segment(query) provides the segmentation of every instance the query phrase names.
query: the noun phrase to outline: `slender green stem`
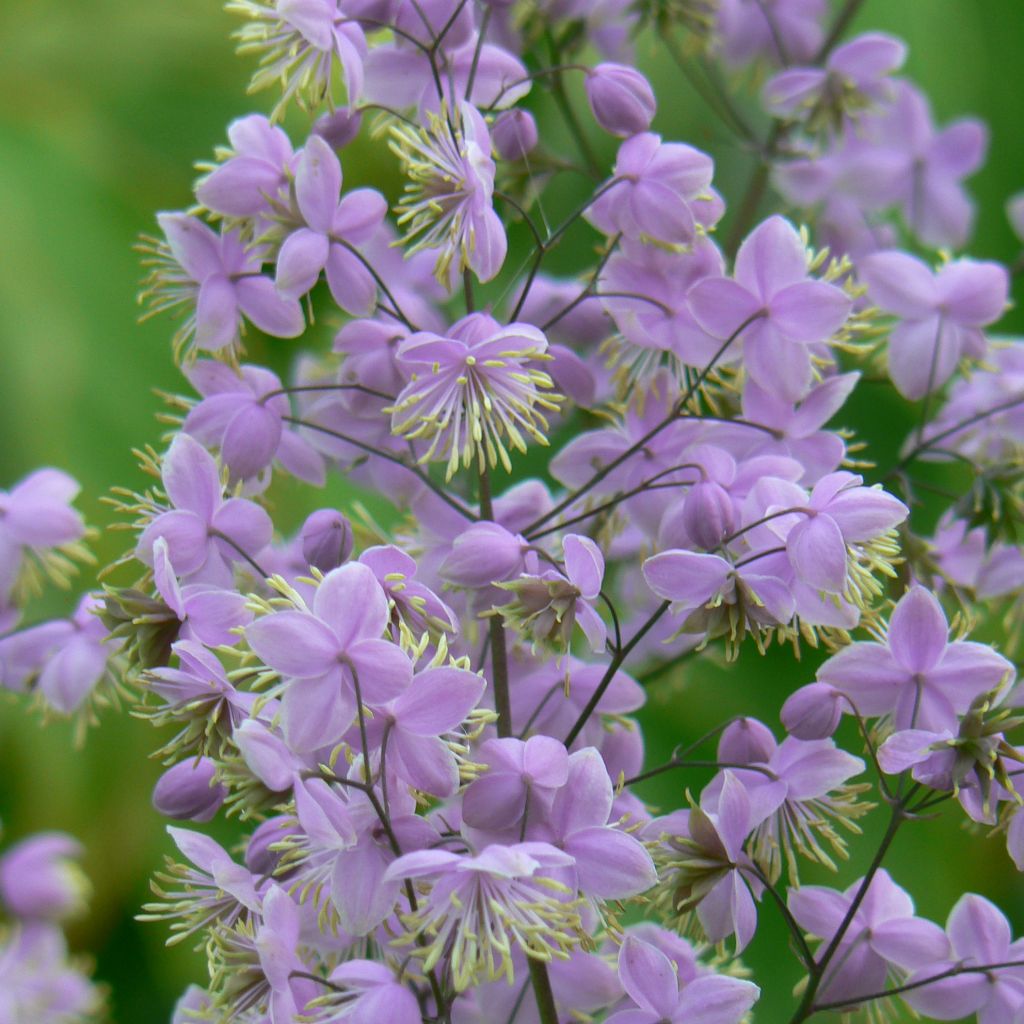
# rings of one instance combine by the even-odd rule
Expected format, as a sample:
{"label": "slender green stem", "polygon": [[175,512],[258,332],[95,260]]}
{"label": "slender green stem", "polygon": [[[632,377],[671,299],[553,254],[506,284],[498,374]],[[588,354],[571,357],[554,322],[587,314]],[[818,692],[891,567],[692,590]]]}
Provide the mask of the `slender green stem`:
{"label": "slender green stem", "polygon": [[531,981],[534,989],[541,1024],[559,1024],[559,1019],[545,962],[532,958],[528,958],[528,963]]}
{"label": "slender green stem", "polygon": [[[505,629],[500,615],[494,614],[489,620],[489,635],[491,655],[491,679],[496,712],[498,716],[497,729],[500,738],[512,736],[512,719]],[[489,476],[486,467],[481,472],[479,480],[480,496],[480,512],[482,520],[494,520],[494,515]]]}

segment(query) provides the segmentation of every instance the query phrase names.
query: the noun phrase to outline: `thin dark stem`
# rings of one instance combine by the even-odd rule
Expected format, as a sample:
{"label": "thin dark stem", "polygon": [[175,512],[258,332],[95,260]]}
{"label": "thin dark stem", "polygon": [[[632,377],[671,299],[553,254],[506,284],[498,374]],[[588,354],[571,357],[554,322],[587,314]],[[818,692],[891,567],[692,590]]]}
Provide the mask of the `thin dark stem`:
{"label": "thin dark stem", "polygon": [[593,272],[586,286],[575,298],[558,312],[541,325],[541,330],[546,332],[559,321],[569,314],[589,297],[592,297],[594,289],[600,275],[621,239],[621,234],[617,234],[610,241]]}
{"label": "thin dark stem", "polygon": [[604,675],[564,741],[566,747],[570,747],[594,712],[612,681],[619,668],[633,650],[668,610],[672,602],[664,601],[623,647],[619,649],[613,657]]}
{"label": "thin dark stem", "polygon": [[387,285],[373,266],[358,249],[342,237],[331,235],[331,241],[341,245],[356,257],[373,278],[377,286],[385,296],[390,303],[392,308],[390,312],[411,331],[416,333],[419,329],[403,312],[397,301]]}
{"label": "thin dark stem", "polygon": [[549,978],[545,963],[528,956],[528,964],[531,981],[534,989],[541,1024],[559,1024],[559,1019]]}
{"label": "thin dark stem", "polygon": [[717,363],[748,326],[765,315],[763,311],[759,311],[743,321],[737,328],[722,344],[707,365],[701,371],[666,417],[626,450],[596,471],[587,481],[560,501],[550,510],[527,527],[523,534],[529,535],[558,516],[601,482],[617,468],[638,453],[663,430],[682,416],[683,410],[710,374]]}
{"label": "thin dark stem", "polygon": [[356,391],[391,402],[395,401],[395,396],[384,393],[357,383],[342,384],[336,383],[332,384],[286,386],[263,394],[259,400],[259,404],[264,404],[269,400],[280,395],[288,395],[298,393],[309,393],[339,391]]}
{"label": "thin dark stem", "polygon": [[785,900],[768,878],[761,868],[755,865],[755,873],[776,904],[787,927],[796,945],[801,959],[808,970],[812,969],[814,965],[814,956],[800,926],[789,909]]}
{"label": "thin dark stem", "polygon": [[935,982],[966,973],[982,973],[1024,966],[1024,961],[1007,961],[974,966],[974,965],[959,964],[940,973],[902,985],[849,999],[820,1004],[814,1007],[814,1012],[822,1012],[840,1009],[898,995],[924,987]]}
{"label": "thin dark stem", "polygon": [[721,770],[726,769],[750,771],[760,773],[773,780],[779,778],[776,774],[762,765],[733,762],[726,762],[711,760],[689,760],[673,758],[673,759],[655,768],[646,771],[625,781],[622,785],[629,786],[642,782],[676,769],[708,769]]}
{"label": "thin dark stem", "polygon": [[[509,690],[509,682],[506,641],[504,624],[500,615],[496,614],[490,617],[489,634],[491,652],[492,686],[496,711],[498,716],[497,729],[499,737],[510,737],[512,733],[512,717]],[[489,476],[486,467],[481,472],[479,480],[479,489],[481,519],[493,521],[494,515]]]}
{"label": "thin dark stem", "polygon": [[431,479],[428,474],[419,467],[411,464],[401,456],[376,448],[357,439],[312,422],[297,417],[285,416],[281,420],[325,434],[352,445],[369,454],[374,455],[401,466],[413,474],[447,504],[465,518],[476,522],[477,516]]}
{"label": "thin dark stem", "polygon": [[858,912],[900,826],[905,819],[903,802],[893,807],[889,823],[881,842],[862,881],[834,935],[809,971],[808,983],[801,1002],[791,1019],[790,1024],[799,1024],[815,1012],[814,1001],[830,962],[838,949]]}
{"label": "thin dark stem", "polygon": [[225,542],[241,556],[257,573],[263,579],[267,579],[269,575],[254,559],[231,538],[219,530],[214,529],[210,529],[209,536],[214,537]]}

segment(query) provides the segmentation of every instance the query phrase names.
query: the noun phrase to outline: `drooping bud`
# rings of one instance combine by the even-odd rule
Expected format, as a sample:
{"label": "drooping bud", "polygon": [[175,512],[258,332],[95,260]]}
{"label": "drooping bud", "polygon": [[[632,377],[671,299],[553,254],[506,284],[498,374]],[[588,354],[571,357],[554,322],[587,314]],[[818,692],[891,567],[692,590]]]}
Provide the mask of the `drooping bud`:
{"label": "drooping bud", "polygon": [[781,710],[780,717],[784,726],[790,734],[801,740],[814,740],[829,738],[838,726],[842,713],[842,695],[828,684],[817,682],[801,687],[787,699]]}
{"label": "drooping bud", "polygon": [[735,519],[732,499],[722,486],[710,480],[692,486],[683,501],[682,522],[688,534],[699,547],[708,551],[714,551],[735,528]]}
{"label": "drooping bud", "polygon": [[356,137],[360,131],[362,120],[362,112],[346,107],[342,107],[332,112],[326,113],[318,118],[312,126],[312,131],[323,138],[335,151],[340,151],[350,144]]}
{"label": "drooping bud", "polygon": [[495,522],[479,522],[467,528],[455,541],[451,551],[441,566],[440,573],[444,579],[458,585],[475,588],[507,580],[522,571],[523,555],[526,542]]}
{"label": "drooping bud", "polygon": [[310,566],[314,567],[325,573],[329,572],[347,561],[353,549],[354,539],[351,525],[345,516],[333,509],[321,509],[314,512],[308,517],[301,530],[303,556]]}
{"label": "drooping bud", "polygon": [[646,77],[634,68],[616,63],[601,63],[589,72],[586,79],[585,88],[592,112],[599,125],[614,136],[627,137],[648,130],[657,108],[654,93]]}
{"label": "drooping bud", "polygon": [[755,718],[743,717],[731,723],[723,732],[719,743],[718,754],[720,760],[744,764],[766,762],[770,759],[777,746],[775,739],[769,728]]}
{"label": "drooping bud", "polygon": [[227,789],[219,783],[215,784],[216,766],[212,760],[206,757],[181,761],[163,773],[153,789],[152,800],[154,808],[166,817],[177,820],[208,821],[214,817],[227,795]]}
{"label": "drooping bud", "polygon": [[534,149],[538,143],[539,137],[537,126],[533,115],[527,110],[520,108],[512,108],[499,115],[492,128],[492,143],[501,158],[508,161],[517,161],[522,159]]}
{"label": "drooping bud", "polygon": [[89,890],[88,882],[73,858],[81,856],[82,848],[73,838],[62,833],[53,832],[35,835],[10,848],[0,861],[0,899],[11,914],[22,919],[44,919],[57,920],[73,916],[83,910]]}

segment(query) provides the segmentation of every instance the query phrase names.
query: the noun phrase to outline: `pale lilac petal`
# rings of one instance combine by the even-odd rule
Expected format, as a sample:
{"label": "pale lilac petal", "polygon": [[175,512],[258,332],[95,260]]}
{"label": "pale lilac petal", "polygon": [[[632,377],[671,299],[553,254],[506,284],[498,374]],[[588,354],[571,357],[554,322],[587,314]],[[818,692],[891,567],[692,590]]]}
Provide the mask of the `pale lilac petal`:
{"label": "pale lilac petal", "polygon": [[805,345],[788,340],[776,327],[772,320],[760,320],[750,324],[745,333],[745,366],[752,378],[762,387],[792,403],[799,402],[809,390],[813,379],[810,353]]}
{"label": "pale lilac petal", "polygon": [[802,929],[821,939],[830,939],[837,931],[847,912],[850,902],[849,898],[834,889],[812,885],[790,890],[787,901],[789,909]]}
{"label": "pale lilac petal", "polygon": [[857,642],[842,649],[819,668],[817,678],[845,694],[853,700],[861,714],[870,717],[885,714],[894,709],[900,689],[910,676],[907,669],[896,661],[886,646],[871,642]]}
{"label": "pale lilac petal", "polygon": [[295,174],[295,192],[299,209],[308,226],[318,233],[325,235],[331,231],[334,216],[337,209],[342,182],[342,169],[337,156],[327,142],[314,133],[308,139],[296,163]]}
{"label": "pale lilac petal", "polygon": [[870,941],[873,949],[891,963],[908,970],[923,968],[950,958],[951,952],[949,938],[940,926],[923,918],[903,916],[872,925]]}
{"label": "pale lilac petal", "polygon": [[191,635],[202,644],[212,647],[223,645],[233,646],[239,642],[239,637],[234,631],[237,627],[249,624],[253,617],[252,612],[246,609],[246,596],[235,591],[212,588],[187,587],[184,600],[184,615]]}
{"label": "pale lilac petal", "polygon": [[365,840],[336,859],[332,876],[331,894],[340,919],[342,928],[351,935],[365,935],[378,926],[393,910],[400,891],[400,881],[396,878],[385,878],[385,872],[388,866],[380,849],[371,841]]}
{"label": "pale lilac petal", "polygon": [[838,525],[845,540],[850,542],[869,540],[904,521],[909,513],[907,506],[892,495],[878,488],[858,488],[840,491],[828,504],[827,513]]}
{"label": "pale lilac petal", "polygon": [[209,522],[221,500],[222,490],[219,473],[213,457],[196,441],[187,435],[178,434],[172,443],[161,464],[161,475],[164,489],[175,508],[192,512],[205,522]]}
{"label": "pale lilac petal", "polygon": [[759,987],[751,982],[721,975],[713,975],[697,978],[687,984],[684,988],[673,1020],[693,1024],[733,1024],[740,1021],[761,995]]}
{"label": "pale lilac petal", "polygon": [[220,239],[212,229],[197,218],[178,213],[162,213],[157,215],[157,220],[166,237],[173,255],[194,281],[200,283],[221,270]]}
{"label": "pale lilac petal", "polygon": [[313,612],[335,632],[340,647],[344,648],[354,641],[382,637],[390,617],[387,596],[370,567],[354,561],[328,572],[318,587],[313,602]]}
{"label": "pale lilac petal", "polygon": [[[213,515],[211,527],[228,537],[244,552],[252,558],[271,542],[273,532],[273,524],[267,512],[260,506],[246,499],[232,498],[225,502]],[[234,561],[242,557],[236,548],[222,540],[218,540],[226,557]]]}
{"label": "pale lilac petal", "polygon": [[337,638],[327,626],[314,616],[298,611],[281,611],[258,619],[246,628],[245,635],[250,647],[265,664],[286,676],[301,677],[320,677],[337,665],[339,647]]}
{"label": "pale lilac petal", "polygon": [[941,733],[919,729],[905,729],[897,732],[888,737],[878,750],[877,757],[881,769],[888,774],[897,774],[922,762],[933,753],[931,747],[950,738],[951,734]]}
{"label": "pale lilac petal", "polygon": [[936,666],[946,649],[948,637],[948,624],[941,606],[932,593],[920,586],[913,586],[897,604],[890,618],[888,636],[888,645],[897,662],[910,673],[927,673]]}
{"label": "pale lilac petal", "polygon": [[939,303],[939,294],[934,275],[930,268],[920,260],[903,252],[888,251],[869,255],[859,264],[859,275],[867,285],[869,299],[885,311],[903,318],[919,320],[930,317]]}
{"label": "pale lilac petal", "polygon": [[462,815],[465,822],[475,828],[491,831],[505,828],[520,820],[526,807],[527,789],[521,777],[502,772],[487,774],[470,785],[463,796]]}
{"label": "pale lilac petal", "polygon": [[63,714],[69,714],[79,708],[100,680],[106,668],[108,651],[105,646],[97,643],[90,637],[80,633],[73,637],[49,658],[40,674],[37,685],[39,690],[51,705]]}
{"label": "pale lilac petal", "polygon": [[304,753],[336,745],[353,722],[356,712],[355,703],[346,687],[341,686],[341,672],[336,669],[318,678],[303,678],[292,682],[283,695],[281,703],[281,718],[284,735],[289,747],[297,753]]}
{"label": "pale lilac petal", "polygon": [[568,778],[569,766],[569,756],[563,742],[544,735],[535,735],[528,739],[523,750],[523,772],[534,784],[552,788],[565,785]]}
{"label": "pale lilac petal", "polygon": [[275,285],[283,297],[290,299],[299,298],[313,288],[327,261],[330,243],[326,235],[304,228],[300,228],[288,236],[281,247],[276,264]]}
{"label": "pale lilac petal", "polygon": [[940,299],[945,312],[955,323],[965,326],[982,327],[992,323],[1001,317],[1007,305],[1009,286],[1009,279],[1006,269],[997,263],[961,259],[947,265],[938,273],[937,284]]}
{"label": "pale lilac petal", "polygon": [[804,244],[795,228],[783,218],[777,215],[768,218],[750,233],[739,248],[735,263],[735,279],[745,288],[766,305],[778,291],[807,278],[807,256]]}
{"label": "pale lilac petal", "polygon": [[631,836],[607,827],[593,827],[576,832],[565,840],[562,848],[575,858],[580,890],[587,895],[607,900],[623,899],[643,893],[657,882],[657,873],[650,855],[642,844]]}
{"label": "pale lilac petal", "polygon": [[846,544],[842,533],[835,521],[828,515],[817,515],[803,519],[789,533],[786,540],[787,551],[795,572],[805,582],[827,593],[843,593],[847,576],[847,559]]}
{"label": "pale lilac petal", "polygon": [[677,601],[688,607],[700,606],[722,590],[732,571],[732,567],[721,556],[676,550],[662,553],[646,560],[643,564],[644,577],[652,591],[665,600]]}
{"label": "pale lilac petal", "polygon": [[918,399],[941,386],[953,373],[961,356],[960,334],[949,324],[936,315],[924,320],[906,322],[895,328],[890,336],[888,350],[888,371],[893,382],[905,398]]}
{"label": "pale lilac petal", "polygon": [[239,410],[229,423],[224,433],[221,448],[222,459],[236,479],[245,479],[254,476],[271,464],[282,434],[282,422],[280,416],[275,414],[265,405],[252,403]]}
{"label": "pale lilac petal", "polygon": [[947,931],[957,958],[971,958],[977,963],[997,963],[1006,960],[1012,936],[1009,924],[1001,910],[988,900],[978,894],[968,893],[960,898],[951,912],[947,925]]}
{"label": "pale lilac petal", "polygon": [[672,1017],[678,1000],[678,982],[676,973],[668,957],[653,945],[627,933],[620,950],[618,960],[619,977],[628,995],[639,1006],[667,1019]]}
{"label": "pale lilac petal", "polygon": [[477,704],[485,688],[485,681],[477,674],[462,669],[438,667],[418,673],[409,688],[395,703],[394,714],[403,730],[423,736],[438,736],[453,729],[460,724]]}
{"label": "pale lilac petal", "polygon": [[159,538],[165,542],[168,556],[177,573],[186,576],[198,571],[206,561],[210,548],[206,524],[191,511],[171,511],[160,515],[149,524],[142,533],[136,546],[136,557],[146,564],[152,564],[154,560],[154,546]]}
{"label": "pale lilac petal", "polygon": [[194,346],[205,351],[218,351],[234,342],[238,330],[238,298],[235,285],[220,273],[207,278],[200,287],[196,306]]}
{"label": "pale lilac petal", "polygon": [[928,683],[941,689],[956,699],[958,706],[963,705],[962,710],[966,709],[968,702],[981,694],[996,690],[1012,681],[1014,674],[1014,665],[987,645],[969,641],[955,641],[946,647],[938,663],[928,673]]}
{"label": "pale lilac petal", "polygon": [[280,295],[270,278],[260,275],[251,275],[240,278],[236,283],[235,288],[239,308],[257,328],[274,337],[291,338],[298,337],[305,330],[305,321],[301,307],[297,299],[287,299]]}
{"label": "pale lilac petal", "polygon": [[[959,1020],[968,1016],[986,1004],[990,998],[990,982],[984,974],[963,974],[920,986],[906,993],[903,998],[913,1009],[936,1020]],[[908,981],[914,983],[943,972],[954,964],[948,962],[930,965],[911,975]]]}
{"label": "pale lilac petal", "polygon": [[393,763],[397,772],[403,780],[415,788],[436,797],[445,798],[455,793],[459,783],[458,766],[451,748],[438,736],[416,735],[397,728],[391,735],[389,753],[389,766]]}
{"label": "pale lilac petal", "polygon": [[359,692],[364,702],[374,705],[384,704],[397,697],[407,689],[412,679],[412,664],[407,654],[397,645],[389,640],[360,640],[347,649],[347,661],[354,675],[358,676]]}
{"label": "pale lilac petal", "polygon": [[588,537],[572,534],[563,538],[563,550],[567,577],[580,590],[583,597],[589,600],[595,599],[599,594],[603,580],[605,563],[599,547]]}
{"label": "pale lilac petal", "polygon": [[606,825],[611,814],[614,798],[612,783],[600,753],[592,746],[572,753],[569,759],[569,769],[566,784],[559,789],[554,799],[549,816],[552,827],[563,836],[568,836],[582,829]]}
{"label": "pale lilac petal", "polygon": [[743,323],[758,313],[763,307],[757,296],[733,280],[722,276],[702,279],[688,293],[687,302],[694,317],[701,328],[714,337],[724,340],[733,335]]}
{"label": "pale lilac petal", "polygon": [[971,119],[961,119],[942,130],[933,140],[930,153],[932,165],[940,174],[960,178],[970,175],[980,167],[984,160],[988,142],[988,129],[982,121]]}
{"label": "pale lilac petal", "polygon": [[367,268],[356,254],[340,243],[334,243],[330,247],[326,265],[327,280],[332,296],[342,309],[354,316],[370,316],[376,304],[377,286],[375,280]]}
{"label": "pale lilac petal", "polygon": [[334,235],[343,237],[350,243],[357,246],[369,241],[378,229],[387,213],[387,201],[376,189],[362,188],[348,193],[343,198],[334,214],[332,229]]}
{"label": "pale lilac petal", "polygon": [[829,283],[818,281],[804,281],[790,286],[777,293],[771,300],[770,311],[772,322],[789,338],[798,342],[813,343],[825,340],[837,332],[844,325],[852,306],[852,301],[843,290]]}

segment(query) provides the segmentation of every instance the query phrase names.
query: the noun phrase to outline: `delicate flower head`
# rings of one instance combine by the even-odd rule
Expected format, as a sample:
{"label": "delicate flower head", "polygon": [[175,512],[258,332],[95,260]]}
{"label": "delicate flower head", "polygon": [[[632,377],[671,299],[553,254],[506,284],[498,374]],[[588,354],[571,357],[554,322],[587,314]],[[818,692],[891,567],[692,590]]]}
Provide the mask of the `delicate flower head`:
{"label": "delicate flower head", "polygon": [[495,169],[489,132],[480,112],[466,102],[449,111],[443,107],[440,114],[429,113],[427,127],[423,129],[400,123],[392,127],[393,147],[402,161],[409,181],[399,207],[398,225],[406,229],[407,256],[426,249],[438,251],[434,272],[439,281],[447,285],[454,275],[469,267],[482,282],[492,279],[502,268],[507,250],[506,232],[492,205]]}
{"label": "delicate flower head", "polygon": [[502,328],[488,315],[474,312],[453,325],[445,336],[424,332],[412,335],[399,347],[399,360],[411,373],[411,379],[392,407],[392,432],[399,436],[431,442],[419,461],[446,460],[448,479],[460,468],[495,466],[500,462],[507,472],[512,470],[508,446],[525,453],[528,438],[545,446],[547,421],[542,412],[557,410],[560,397],[550,392],[554,385],[547,373],[530,365],[544,358],[548,343],[539,328],[517,322]]}
{"label": "delicate flower head", "polygon": [[477,979],[514,978],[513,949],[517,947],[528,956],[543,961],[567,957],[569,951],[580,942],[578,913],[564,886],[552,879],[551,871],[572,864],[574,858],[545,843],[530,842],[507,846],[491,845],[475,856],[461,855],[438,849],[408,854],[393,862],[384,879],[433,879],[433,885],[415,913],[404,916],[410,932],[399,941],[410,945],[419,934],[426,938],[426,945],[412,951],[425,957],[424,968],[429,969],[444,956],[448,958],[455,990],[462,991]]}

